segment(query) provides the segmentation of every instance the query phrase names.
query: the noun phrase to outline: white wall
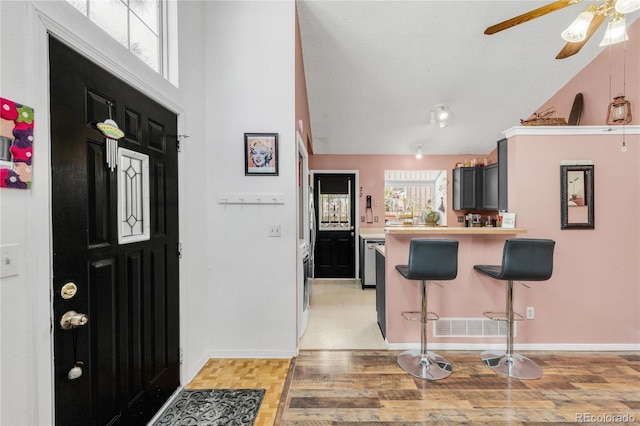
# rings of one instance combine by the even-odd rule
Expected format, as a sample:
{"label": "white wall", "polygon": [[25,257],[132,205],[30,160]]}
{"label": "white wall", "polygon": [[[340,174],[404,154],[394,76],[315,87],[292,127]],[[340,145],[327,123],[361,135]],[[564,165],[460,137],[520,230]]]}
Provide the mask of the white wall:
{"label": "white wall", "polygon": [[[0,244],[19,244],[23,259],[19,275],[0,282],[0,425],[44,425],[53,424],[52,357],[50,332],[51,244],[47,50],[46,34],[49,30],[103,66],[179,114],[179,134],[187,134],[180,157],[180,237],[184,248],[180,268],[181,290],[181,345],[184,351],[182,382],[187,383],[209,355],[292,356],[296,350],[296,288],[294,84],[294,3],[177,1],[180,35],[179,90],[158,76],[63,1],[0,1],[0,95],[35,108],[34,164],[32,190],[0,189]],[[271,131],[280,133],[280,177],[245,177],[242,162],[243,132]],[[238,208],[225,208],[216,202],[220,191],[247,192],[279,192],[285,195],[285,205]],[[282,224],[283,238],[267,238],[267,224]]]}
{"label": "white wall", "polygon": [[[295,355],[297,345],[296,328],[296,267],[297,245],[296,222],[296,164],[294,59],[294,2],[208,2],[205,7],[207,24],[205,64],[207,83],[202,92],[206,99],[207,118],[205,123],[208,137],[205,154],[209,165],[204,171],[205,181],[211,189],[207,194],[208,206],[207,210],[210,276],[207,301],[210,305],[211,320],[200,327],[211,334],[211,356],[249,356],[256,354],[278,357]],[[244,132],[273,132],[279,134],[279,176],[244,176]],[[218,203],[218,195],[223,192],[240,193],[283,193],[285,198],[285,205],[227,205]],[[282,225],[282,238],[268,237],[267,228],[271,224]]]}

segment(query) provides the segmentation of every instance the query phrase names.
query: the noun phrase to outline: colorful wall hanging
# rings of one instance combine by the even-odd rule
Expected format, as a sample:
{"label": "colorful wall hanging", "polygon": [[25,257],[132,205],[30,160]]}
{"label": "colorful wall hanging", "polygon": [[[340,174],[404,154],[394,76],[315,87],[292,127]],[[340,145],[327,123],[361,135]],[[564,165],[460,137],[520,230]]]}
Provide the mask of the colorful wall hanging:
{"label": "colorful wall hanging", "polygon": [[34,112],[32,108],[0,97],[0,187],[23,189],[31,188],[33,150],[34,120]]}

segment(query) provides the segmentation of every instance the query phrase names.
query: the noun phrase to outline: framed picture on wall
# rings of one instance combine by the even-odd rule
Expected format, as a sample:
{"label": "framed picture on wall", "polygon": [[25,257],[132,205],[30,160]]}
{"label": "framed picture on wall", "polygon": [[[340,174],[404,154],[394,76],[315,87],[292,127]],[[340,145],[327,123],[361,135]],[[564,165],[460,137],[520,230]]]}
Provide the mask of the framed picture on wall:
{"label": "framed picture on wall", "polygon": [[245,133],[244,138],[245,148],[244,146],[245,160],[245,175],[265,175],[278,176],[278,133]]}

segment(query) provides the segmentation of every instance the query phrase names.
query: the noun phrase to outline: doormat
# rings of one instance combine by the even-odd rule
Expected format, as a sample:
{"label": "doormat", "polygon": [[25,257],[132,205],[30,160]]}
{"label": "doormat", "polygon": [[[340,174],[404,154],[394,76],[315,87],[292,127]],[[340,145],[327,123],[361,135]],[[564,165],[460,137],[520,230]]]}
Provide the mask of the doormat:
{"label": "doormat", "polygon": [[266,389],[203,389],[201,390],[182,390],[173,402],[162,413],[153,426],[190,426],[194,425],[203,426],[236,426],[253,425]]}

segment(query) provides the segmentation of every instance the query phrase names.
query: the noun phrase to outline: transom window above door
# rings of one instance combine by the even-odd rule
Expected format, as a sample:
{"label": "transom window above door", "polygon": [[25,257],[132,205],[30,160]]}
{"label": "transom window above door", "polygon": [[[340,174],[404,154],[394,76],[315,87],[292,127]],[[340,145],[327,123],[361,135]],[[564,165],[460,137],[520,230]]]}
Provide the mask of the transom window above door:
{"label": "transom window above door", "polygon": [[162,0],[66,0],[112,37],[133,53],[154,70],[166,78],[166,49],[163,37],[166,19],[166,2]]}

